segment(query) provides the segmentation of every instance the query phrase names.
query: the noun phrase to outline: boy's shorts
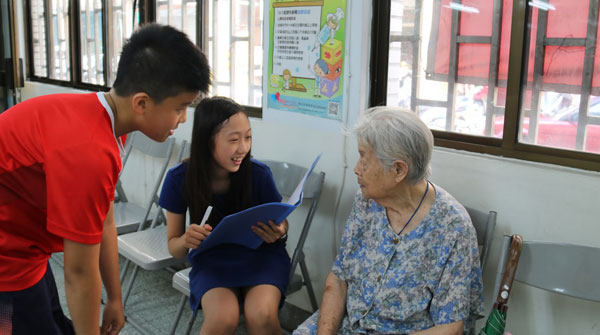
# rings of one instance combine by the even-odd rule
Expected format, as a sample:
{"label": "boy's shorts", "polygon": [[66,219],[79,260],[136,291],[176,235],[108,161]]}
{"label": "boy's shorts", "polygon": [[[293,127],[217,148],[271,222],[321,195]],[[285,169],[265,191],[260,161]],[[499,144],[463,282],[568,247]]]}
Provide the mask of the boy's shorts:
{"label": "boy's shorts", "polygon": [[38,283],[31,287],[20,291],[4,292],[0,292],[0,335],[18,335],[41,334],[64,335],[71,335],[75,334],[72,321],[65,316],[61,307],[54,277],[49,263],[46,273]]}

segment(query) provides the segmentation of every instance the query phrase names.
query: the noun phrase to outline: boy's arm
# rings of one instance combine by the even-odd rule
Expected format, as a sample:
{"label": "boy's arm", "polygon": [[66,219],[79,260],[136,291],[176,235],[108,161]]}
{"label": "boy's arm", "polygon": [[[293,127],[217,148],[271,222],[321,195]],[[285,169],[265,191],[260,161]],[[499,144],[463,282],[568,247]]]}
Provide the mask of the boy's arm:
{"label": "boy's arm", "polygon": [[125,322],[122,301],[120,280],[119,276],[118,257],[117,235],[114,217],[114,202],[111,202],[110,207],[104,222],[102,240],[100,251],[100,273],[107,295],[108,300],[104,308],[102,324],[102,334],[117,334],[123,327]]}
{"label": "boy's arm", "polygon": [[100,334],[99,321],[99,311],[101,286],[98,260],[100,251],[100,244],[83,244],[66,239],[64,239],[64,273],[67,302],[75,330],[78,335],[96,334]]}

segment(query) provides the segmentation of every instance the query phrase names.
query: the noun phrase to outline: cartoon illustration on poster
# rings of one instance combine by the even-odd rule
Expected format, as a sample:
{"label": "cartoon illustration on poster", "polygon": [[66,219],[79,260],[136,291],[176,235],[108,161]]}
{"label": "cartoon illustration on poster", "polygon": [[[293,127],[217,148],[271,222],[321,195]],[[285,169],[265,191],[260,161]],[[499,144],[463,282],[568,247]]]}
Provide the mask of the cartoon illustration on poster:
{"label": "cartoon illustration on poster", "polygon": [[341,119],[343,95],[344,52],[346,18],[346,0],[296,1],[294,0],[270,0],[269,23],[269,53],[268,108],[301,113],[332,119]]}

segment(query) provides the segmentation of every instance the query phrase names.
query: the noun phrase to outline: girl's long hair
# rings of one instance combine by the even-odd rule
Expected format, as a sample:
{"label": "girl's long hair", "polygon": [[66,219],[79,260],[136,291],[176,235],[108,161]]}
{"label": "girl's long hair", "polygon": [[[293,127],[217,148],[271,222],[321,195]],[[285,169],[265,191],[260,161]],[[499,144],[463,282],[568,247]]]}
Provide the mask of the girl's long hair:
{"label": "girl's long hair", "polygon": [[[212,191],[213,169],[215,162],[213,154],[215,146],[215,136],[222,128],[225,122],[232,116],[245,110],[232,99],[221,97],[204,98],[195,108],[190,155],[186,175],[185,194],[189,207],[191,223],[199,224],[207,207],[212,203]],[[225,198],[227,206],[227,212],[221,214],[226,215],[251,207],[252,184],[251,163],[250,159],[251,155],[250,150],[244,158],[238,171],[230,174],[230,185]],[[213,226],[217,223],[210,219],[207,223]],[[216,217],[211,214],[211,218]]]}

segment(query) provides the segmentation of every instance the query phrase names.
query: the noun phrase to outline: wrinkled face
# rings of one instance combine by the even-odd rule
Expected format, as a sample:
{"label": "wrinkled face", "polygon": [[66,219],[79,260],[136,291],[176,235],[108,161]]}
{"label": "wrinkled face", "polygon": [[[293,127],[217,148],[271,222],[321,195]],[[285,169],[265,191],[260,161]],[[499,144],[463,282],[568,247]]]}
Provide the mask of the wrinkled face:
{"label": "wrinkled face", "polygon": [[247,116],[243,112],[239,112],[224,122],[222,128],[214,135],[214,147],[213,156],[218,170],[224,170],[231,173],[239,170],[242,161],[251,149],[252,139],[250,124]]}
{"label": "wrinkled face", "polygon": [[354,172],[357,176],[357,181],[360,187],[362,194],[365,198],[377,200],[389,196],[392,189],[396,184],[394,176],[391,169],[386,170],[384,164],[379,160],[371,146],[363,142],[359,141],[358,145],[358,149],[360,157],[355,166]]}
{"label": "wrinkled face", "polygon": [[146,123],[143,131],[147,136],[156,141],[161,142],[165,141],[174,131],[180,123],[185,123],[187,116],[187,108],[198,96],[200,92],[184,92],[175,96],[167,98],[157,104],[151,99],[147,99],[146,109],[144,116]]}

